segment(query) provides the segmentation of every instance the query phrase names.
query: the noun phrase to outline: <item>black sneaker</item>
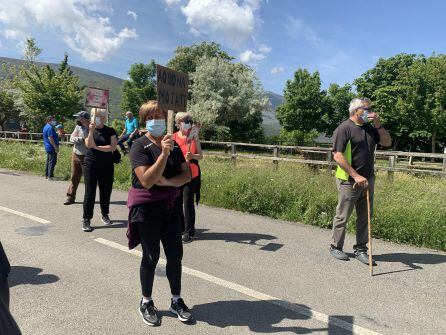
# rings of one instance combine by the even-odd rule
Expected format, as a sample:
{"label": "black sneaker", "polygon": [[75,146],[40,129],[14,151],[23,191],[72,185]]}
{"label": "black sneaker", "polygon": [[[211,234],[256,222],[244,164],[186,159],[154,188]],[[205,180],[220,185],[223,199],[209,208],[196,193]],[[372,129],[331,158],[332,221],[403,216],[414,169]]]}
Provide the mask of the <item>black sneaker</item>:
{"label": "black sneaker", "polygon": [[349,259],[348,255],[341,250],[338,249],[333,246],[330,246],[330,254],[335,258],[339,260],[346,261],[350,260]]}
{"label": "black sneaker", "polygon": [[175,303],[173,299],[171,299],[171,303],[170,310],[173,314],[177,315],[178,319],[183,322],[189,322],[193,319],[188,307],[187,307],[182,298],[179,298],[176,303]]}
{"label": "black sneaker", "polygon": [[142,303],[142,299],[141,301],[139,311],[139,312],[143,318],[144,323],[148,324],[150,326],[157,326],[160,324],[160,320],[157,314],[157,310],[154,305],[153,300],[150,301],[145,303]]}
{"label": "black sneaker", "polygon": [[103,222],[105,226],[108,226],[112,224],[112,222],[109,217],[108,215],[102,215],[101,221]]}
{"label": "black sneaker", "polygon": [[[366,250],[355,250],[354,255],[355,253],[355,258],[365,265],[369,265],[369,256]],[[375,266],[377,265],[375,261],[372,258],[372,265]]]}
{"label": "black sneaker", "polygon": [[185,233],[182,238],[183,243],[185,244],[189,243],[193,241],[193,237],[192,237],[187,233]]}
{"label": "black sneaker", "polygon": [[91,226],[90,225],[90,219],[83,219],[83,228],[82,226],[83,231],[87,232],[91,232],[92,230]]}
{"label": "black sneaker", "polygon": [[71,198],[67,198],[67,199],[64,203],[64,205],[70,205],[75,203],[75,200]]}

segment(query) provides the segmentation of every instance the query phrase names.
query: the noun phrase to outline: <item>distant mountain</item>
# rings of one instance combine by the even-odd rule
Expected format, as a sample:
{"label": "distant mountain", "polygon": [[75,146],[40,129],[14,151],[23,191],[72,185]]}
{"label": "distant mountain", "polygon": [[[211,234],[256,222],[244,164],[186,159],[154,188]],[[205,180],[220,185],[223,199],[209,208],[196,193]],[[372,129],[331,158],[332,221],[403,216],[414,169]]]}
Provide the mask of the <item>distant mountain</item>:
{"label": "distant mountain", "polygon": [[263,120],[263,128],[266,136],[278,135],[280,130],[280,125],[276,117],[275,111],[277,107],[285,102],[284,97],[275,93],[266,90],[265,95],[269,98],[270,104],[269,108],[262,114]]}
{"label": "distant mountain", "polygon": [[[123,79],[86,69],[69,65],[73,73],[80,78],[81,85],[109,89],[110,93],[110,112],[112,117],[118,117],[122,115],[122,112],[119,106],[122,94],[121,87]],[[0,57],[0,64],[12,65],[17,66],[24,65],[25,61],[18,59]],[[58,68],[59,64],[43,63],[38,62],[38,64],[45,65],[50,65],[54,69]],[[0,69],[0,78],[4,78],[5,74],[1,66]]]}
{"label": "distant mountain", "polygon": [[[112,118],[121,117],[123,112],[119,106],[122,95],[121,86],[124,80],[119,78],[94,71],[70,65],[71,68],[74,74],[79,77],[82,85],[107,89],[110,89],[110,110]],[[265,96],[269,98],[270,104],[269,108],[262,114],[263,118],[263,127],[266,135],[269,136],[278,134],[280,130],[280,125],[276,118],[275,113],[276,107],[284,102],[284,97],[272,92],[266,91]],[[0,57],[0,64],[12,65],[17,66],[24,65],[25,61],[18,59]],[[59,64],[43,63],[39,63],[37,64],[45,65],[49,65],[54,69],[58,68]],[[1,66],[0,67],[0,78],[4,78],[5,74]]]}

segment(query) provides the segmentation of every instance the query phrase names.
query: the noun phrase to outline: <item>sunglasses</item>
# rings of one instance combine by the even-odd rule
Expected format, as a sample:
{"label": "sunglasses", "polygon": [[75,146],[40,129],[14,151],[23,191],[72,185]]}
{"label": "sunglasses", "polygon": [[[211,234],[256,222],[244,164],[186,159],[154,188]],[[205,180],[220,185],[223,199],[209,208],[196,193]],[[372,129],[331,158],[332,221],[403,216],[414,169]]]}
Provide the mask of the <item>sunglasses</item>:
{"label": "sunglasses", "polygon": [[183,122],[181,123],[189,124],[193,124],[193,121],[191,120],[184,120],[180,122]]}

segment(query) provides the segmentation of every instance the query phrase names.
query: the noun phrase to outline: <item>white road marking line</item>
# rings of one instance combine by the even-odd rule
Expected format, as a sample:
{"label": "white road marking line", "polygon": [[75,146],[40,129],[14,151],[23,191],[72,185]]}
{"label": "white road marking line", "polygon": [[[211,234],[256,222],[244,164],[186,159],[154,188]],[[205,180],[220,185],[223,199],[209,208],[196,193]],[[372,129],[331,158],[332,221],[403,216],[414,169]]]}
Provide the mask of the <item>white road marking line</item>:
{"label": "white road marking line", "polygon": [[14,210],[6,207],[0,206],[0,210],[26,218],[43,224],[47,224],[51,223],[50,221],[34,216],[29,214]]}
{"label": "white road marking line", "polygon": [[[278,306],[282,307],[297,313],[317,320],[327,324],[329,323],[347,331],[351,331],[355,334],[362,335],[381,335],[381,334],[360,326],[353,324],[337,318],[331,317],[323,313],[282,300],[276,297],[265,294],[235,283],[210,275],[200,271],[183,266],[183,273],[199,278],[212,283],[238,292],[261,301],[266,301]],[[102,238],[96,238],[95,241],[102,244],[139,257],[142,257],[142,252],[138,250],[129,250],[128,247]],[[166,260],[161,258],[160,257],[159,262],[162,265],[166,265]]]}

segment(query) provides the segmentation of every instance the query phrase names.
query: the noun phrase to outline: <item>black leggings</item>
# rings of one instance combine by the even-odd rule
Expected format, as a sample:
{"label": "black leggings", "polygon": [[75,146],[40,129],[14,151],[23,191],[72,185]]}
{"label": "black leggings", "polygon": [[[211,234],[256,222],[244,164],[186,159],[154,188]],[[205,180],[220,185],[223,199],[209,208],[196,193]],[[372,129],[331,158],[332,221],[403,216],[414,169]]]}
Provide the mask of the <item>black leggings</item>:
{"label": "black leggings", "polygon": [[85,193],[83,207],[83,219],[92,219],[96,195],[97,184],[99,186],[101,214],[103,215],[108,215],[109,213],[110,199],[112,191],[114,176],[114,166],[111,161],[110,164],[98,165],[90,163],[84,164],[84,171]]}
{"label": "black leggings", "polygon": [[180,295],[181,291],[181,280],[183,248],[182,245],[180,223],[178,217],[178,208],[169,210],[164,209],[164,206],[160,206],[160,203],[156,203],[155,206],[144,206],[145,214],[145,222],[137,222],[136,224],[141,240],[143,255],[141,263],[140,274],[142,293],[144,297],[151,297],[156,266],[158,262],[160,253],[160,240],[162,243],[167,260],[166,273],[170,286],[172,295]]}
{"label": "black leggings", "polygon": [[199,177],[191,179],[191,181],[183,186],[180,198],[182,198],[183,209],[184,211],[184,215],[181,215],[182,231],[190,236],[195,236],[195,217],[196,219],[195,210],[195,206],[194,202],[199,182]]}

